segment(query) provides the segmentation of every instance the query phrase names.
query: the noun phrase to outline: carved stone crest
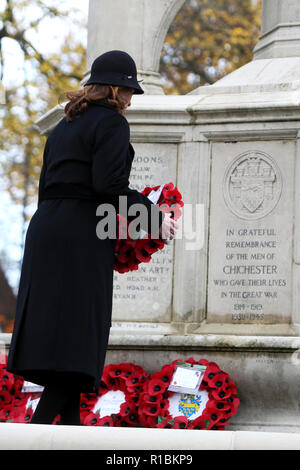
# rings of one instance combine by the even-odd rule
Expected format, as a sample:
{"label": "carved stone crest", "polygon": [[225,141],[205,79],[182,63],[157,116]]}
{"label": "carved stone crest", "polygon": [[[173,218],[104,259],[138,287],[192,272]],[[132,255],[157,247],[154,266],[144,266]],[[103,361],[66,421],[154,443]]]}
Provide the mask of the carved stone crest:
{"label": "carved stone crest", "polygon": [[261,151],[248,151],[236,157],[228,167],[225,173],[223,183],[223,192],[225,201],[230,210],[236,215],[241,218],[251,220],[262,218],[272,211],[278,203],[282,189],[282,179],[280,171],[276,163],[272,157]]}

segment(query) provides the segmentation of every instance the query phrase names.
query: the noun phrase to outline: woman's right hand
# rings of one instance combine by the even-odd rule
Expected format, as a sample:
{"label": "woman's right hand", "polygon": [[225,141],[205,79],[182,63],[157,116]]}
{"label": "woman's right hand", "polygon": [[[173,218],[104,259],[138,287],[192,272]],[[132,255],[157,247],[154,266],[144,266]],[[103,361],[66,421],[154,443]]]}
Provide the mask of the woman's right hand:
{"label": "woman's right hand", "polygon": [[165,216],[160,228],[159,233],[161,237],[167,244],[174,238],[176,231],[178,228],[178,223],[172,218],[170,213],[165,213]]}

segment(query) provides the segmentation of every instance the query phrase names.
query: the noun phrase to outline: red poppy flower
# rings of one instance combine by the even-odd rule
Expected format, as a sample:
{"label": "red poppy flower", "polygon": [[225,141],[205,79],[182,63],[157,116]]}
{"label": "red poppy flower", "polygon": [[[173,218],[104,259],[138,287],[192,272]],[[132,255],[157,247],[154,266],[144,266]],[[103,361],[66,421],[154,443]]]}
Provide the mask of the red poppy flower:
{"label": "red poppy flower", "polygon": [[147,375],[146,373],[143,373],[143,371],[141,371],[132,367],[131,371],[130,371],[131,373],[124,377],[124,379],[126,382],[127,386],[133,385],[145,379]]}
{"label": "red poppy flower", "polygon": [[9,421],[10,419],[14,423],[29,423],[31,420],[32,416],[34,412],[32,407],[30,407],[26,409],[26,405],[21,407],[14,407],[10,415]]}
{"label": "red poppy flower", "polygon": [[176,203],[180,205],[181,206],[185,205],[184,204],[182,200],[182,196],[180,192],[179,192],[177,188],[174,188],[163,192],[164,196],[166,202],[170,204],[172,203]]}
{"label": "red poppy flower", "polygon": [[189,422],[188,429],[196,429],[203,430],[207,429],[207,425],[205,421],[202,416],[199,417]]}
{"label": "red poppy flower", "polygon": [[232,409],[232,404],[227,402],[210,399],[206,406],[206,410],[212,413],[223,413],[227,411]]}
{"label": "red poppy flower", "polygon": [[153,395],[162,393],[165,390],[166,386],[166,385],[162,380],[158,379],[151,379],[149,382],[147,387],[148,391],[149,394]]}
{"label": "red poppy flower", "polygon": [[108,375],[115,378],[119,378],[121,376],[122,372],[122,368],[118,365],[109,365],[107,371],[108,371]]}
{"label": "red poppy flower", "polygon": [[98,424],[96,425],[103,426],[107,426],[112,427],[114,426],[114,422],[111,416],[106,416],[104,417],[99,419]]}
{"label": "red poppy flower", "polygon": [[117,365],[121,370],[120,379],[121,377],[124,381],[125,380],[133,373],[134,368],[133,364],[129,363],[121,363]]}
{"label": "red poppy flower", "polygon": [[80,418],[82,422],[83,422],[86,417],[91,411],[93,407],[92,406],[90,407],[85,403],[81,403],[80,406]]}
{"label": "red poppy flower", "polygon": [[99,392],[100,395],[107,393],[108,389],[113,390],[115,390],[119,388],[121,383],[117,376],[111,376],[110,371],[111,370],[110,366],[106,366],[103,371],[101,379],[100,387]]}
{"label": "red poppy flower", "polygon": [[136,244],[138,240],[134,240],[130,238],[127,239],[127,240],[123,242],[125,245],[125,242],[127,246],[128,245],[130,247],[135,248]]}
{"label": "red poppy flower", "polygon": [[224,405],[224,410],[223,410],[228,420],[232,415],[236,414],[240,401],[238,398],[234,397],[229,397],[225,400]]}
{"label": "red poppy flower", "polygon": [[138,240],[136,246],[135,251],[135,255],[137,259],[141,262],[149,262],[151,259],[151,255],[145,248],[145,243],[142,241],[144,240]]}
{"label": "red poppy flower", "polygon": [[115,259],[114,262],[114,270],[115,270],[120,273],[124,273],[129,271],[130,270],[127,264],[126,263],[122,263]]}
{"label": "red poppy flower", "polygon": [[213,363],[209,363],[206,367],[206,369],[203,377],[203,381],[201,381],[205,384],[208,384],[209,387],[213,386],[214,388],[214,379],[218,372],[221,372],[220,369],[217,364]]}
{"label": "red poppy flower", "polygon": [[14,407],[23,406],[27,403],[27,398],[23,392],[20,392],[13,396],[12,402]]}
{"label": "red poppy flower", "polygon": [[80,416],[82,423],[85,418],[91,411],[95,405],[97,399],[97,395],[94,393],[82,393],[80,397]]}
{"label": "red poppy flower", "polygon": [[10,392],[13,388],[15,382],[15,378],[14,375],[6,371],[6,369],[2,369],[1,371],[0,378],[0,391],[8,391]]}
{"label": "red poppy flower", "polygon": [[[165,398],[160,402],[159,406],[160,410],[160,414],[164,415],[167,414],[168,414],[169,406],[169,400],[166,398]],[[168,395],[173,395],[173,392],[168,392],[167,391]]]}
{"label": "red poppy flower", "polygon": [[216,389],[211,391],[213,399],[218,400],[225,400],[230,397],[231,397],[232,394],[231,389],[225,390],[222,387],[221,389]]}
{"label": "red poppy flower", "polygon": [[117,260],[122,263],[128,263],[130,257],[133,251],[133,247],[125,243],[120,249],[118,255]]}
{"label": "red poppy flower", "polygon": [[225,386],[226,390],[230,389],[231,390],[231,394],[233,395],[237,395],[237,389],[235,384],[232,380],[228,380],[228,382],[226,382]]}
{"label": "red poppy flower", "polygon": [[12,396],[8,390],[0,390],[0,408],[1,408],[7,404],[9,404],[12,400]]}
{"label": "red poppy flower", "polygon": [[163,189],[162,190],[163,197],[166,199],[169,193],[169,192],[174,190],[174,185],[171,181],[170,183],[164,185]]}
{"label": "red poppy flower", "polygon": [[168,387],[171,380],[174,372],[173,369],[167,369],[160,371],[155,377],[155,379],[160,380],[164,383],[164,390]]}
{"label": "red poppy flower", "polygon": [[140,192],[145,195],[146,195],[150,194],[152,190],[157,190],[160,186],[159,184],[158,186],[150,187],[146,187]]}
{"label": "red poppy flower", "polygon": [[151,405],[152,404],[154,405],[158,403],[163,399],[163,395],[161,394],[155,394],[143,393],[142,396],[144,402]]}
{"label": "red poppy flower", "polygon": [[142,375],[138,372],[133,372],[126,380],[126,386],[128,390],[131,394],[136,394],[140,392],[145,381],[147,376],[146,374]]}
{"label": "red poppy flower", "polygon": [[172,427],[178,429],[186,429],[188,428],[189,420],[184,416],[178,416],[173,419],[174,423]]}
{"label": "red poppy flower", "polygon": [[128,270],[137,270],[139,265],[141,261],[137,258],[134,250],[133,250],[130,255],[128,262]]}
{"label": "red poppy flower", "polygon": [[0,422],[5,422],[9,420],[13,409],[13,405],[11,404],[9,404],[2,407],[0,407]]}
{"label": "red poppy flower", "polygon": [[88,426],[100,426],[100,417],[99,413],[96,414],[92,412],[88,413],[90,414],[87,414],[83,421],[83,425]]}
{"label": "red poppy flower", "polygon": [[160,372],[165,373],[171,377],[172,377],[174,371],[176,367],[177,361],[172,362],[174,363],[168,364],[167,364],[162,367]]}
{"label": "red poppy flower", "polygon": [[154,404],[144,404],[143,408],[143,412],[148,415],[151,416],[156,416],[160,414],[161,412],[159,406],[158,407],[156,403],[152,403]]}
{"label": "red poppy flower", "polygon": [[133,372],[134,373],[138,373],[142,376],[145,376],[143,377],[150,375],[148,374],[147,374],[143,368],[137,364],[135,364],[131,363],[132,368]]}
{"label": "red poppy flower", "polygon": [[137,410],[135,410],[133,411],[127,415],[124,419],[130,426],[136,426],[139,422],[139,418]]}
{"label": "red poppy flower", "polygon": [[223,426],[227,423],[227,418],[225,414],[223,413],[212,413],[205,409],[202,415],[202,417],[206,423],[206,429],[210,429],[215,430],[213,429],[218,429],[218,426]]}
{"label": "red poppy flower", "polygon": [[163,249],[165,245],[165,243],[160,239],[152,239],[144,240],[143,238],[144,243],[143,246],[146,251],[150,254],[152,254],[159,250]]}
{"label": "red poppy flower", "polygon": [[186,362],[192,364],[197,364],[197,361],[192,357],[188,358],[188,359],[183,362]]}
{"label": "red poppy flower", "polygon": [[206,407],[203,413],[202,412],[202,417],[210,420],[215,424],[221,419],[224,418],[226,418],[226,414],[221,410],[213,410],[206,406]]}
{"label": "red poppy flower", "polygon": [[211,388],[220,389],[222,389],[227,386],[226,379],[228,383],[228,379],[229,375],[224,373],[220,371],[216,374],[210,379],[208,379],[208,383]]}
{"label": "red poppy flower", "polygon": [[19,393],[21,393],[21,391],[23,387],[24,381],[23,377],[19,376],[15,376],[14,387],[13,386],[14,393],[15,395]]}
{"label": "red poppy flower", "polygon": [[120,416],[124,417],[136,411],[136,408],[134,404],[128,401],[127,403],[125,400],[125,402],[121,404],[119,413],[120,415]]}

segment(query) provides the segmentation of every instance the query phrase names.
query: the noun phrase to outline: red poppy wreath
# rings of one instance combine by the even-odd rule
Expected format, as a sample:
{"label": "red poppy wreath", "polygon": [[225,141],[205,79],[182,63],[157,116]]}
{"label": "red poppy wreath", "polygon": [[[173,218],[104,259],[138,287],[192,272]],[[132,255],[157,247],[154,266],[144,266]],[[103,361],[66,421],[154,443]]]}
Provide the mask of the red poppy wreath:
{"label": "red poppy wreath", "polygon": [[39,393],[26,393],[22,392],[24,381],[25,380],[21,377],[6,371],[7,356],[1,361],[2,365],[0,369],[0,422],[26,423],[30,421],[36,405],[41,394]]}
{"label": "red poppy wreath", "polygon": [[12,412],[14,395],[15,376],[12,374],[6,371],[6,367],[7,357],[1,354],[0,361],[1,366],[0,367],[0,422],[4,422],[8,421]]}
{"label": "red poppy wreath", "polygon": [[[164,248],[165,243],[162,239],[156,238],[149,238],[147,233],[142,231],[139,239],[132,239],[128,232],[128,221],[118,213],[117,219],[118,223],[117,238],[115,249],[114,269],[120,273],[124,273],[133,270],[137,270],[140,263],[150,261],[153,253]],[[156,201],[162,211],[171,213],[171,217],[177,220],[182,215],[180,208],[184,205],[181,194],[171,181],[170,183],[159,186],[150,187],[146,187],[141,193],[147,196],[152,202]]]}
{"label": "red poppy wreath", "polygon": [[181,360],[175,360],[170,364],[164,365],[160,371],[156,372],[149,377],[144,385],[140,399],[139,414],[140,422],[144,427],[167,428],[222,430],[228,425],[229,418],[235,414],[239,405],[236,386],[227,373],[221,370],[215,362],[210,362],[205,359],[200,359],[197,363],[192,357],[183,362],[193,364],[198,364],[206,367],[204,375],[197,394],[196,395],[173,392],[168,389],[178,362],[182,362]]}
{"label": "red poppy wreath", "polygon": [[139,422],[138,415],[138,410],[141,390],[149,375],[140,366],[130,363],[121,363],[116,365],[108,365],[104,367],[98,395],[90,411],[84,414],[81,412],[82,424],[89,426],[101,426],[124,427],[137,426]]}

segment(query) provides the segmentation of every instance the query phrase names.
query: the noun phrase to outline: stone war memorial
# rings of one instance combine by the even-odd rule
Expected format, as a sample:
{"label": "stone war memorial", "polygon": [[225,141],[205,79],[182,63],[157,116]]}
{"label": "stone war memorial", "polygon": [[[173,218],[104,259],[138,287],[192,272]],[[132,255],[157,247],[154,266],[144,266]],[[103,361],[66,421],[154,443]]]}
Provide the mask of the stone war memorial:
{"label": "stone war memorial", "polygon": [[[89,0],[87,71],[82,83],[88,79],[90,65],[98,55],[112,49],[123,49],[134,57],[145,94],[133,97],[132,104],[126,114],[131,130],[131,141],[135,150],[130,183],[132,188],[142,190],[146,187],[172,182],[179,188],[184,202],[179,232],[173,241],[162,250],[155,253],[149,263],[141,263],[138,270],[114,275],[113,320],[105,363],[137,362],[149,373],[176,359],[205,358],[215,362],[230,374],[237,386],[240,403],[238,412],[231,420],[230,430],[300,432],[299,397],[300,381],[300,265],[300,167],[299,127],[300,113],[300,4],[298,0],[263,0],[261,35],[255,48],[252,61],[212,85],[197,88],[187,95],[165,95],[160,84],[159,60],[167,30],[185,0],[126,0],[126,13],[131,21],[123,22],[124,4],[123,0]],[[46,136],[63,116],[63,106],[58,106],[36,121],[36,129]]]}

